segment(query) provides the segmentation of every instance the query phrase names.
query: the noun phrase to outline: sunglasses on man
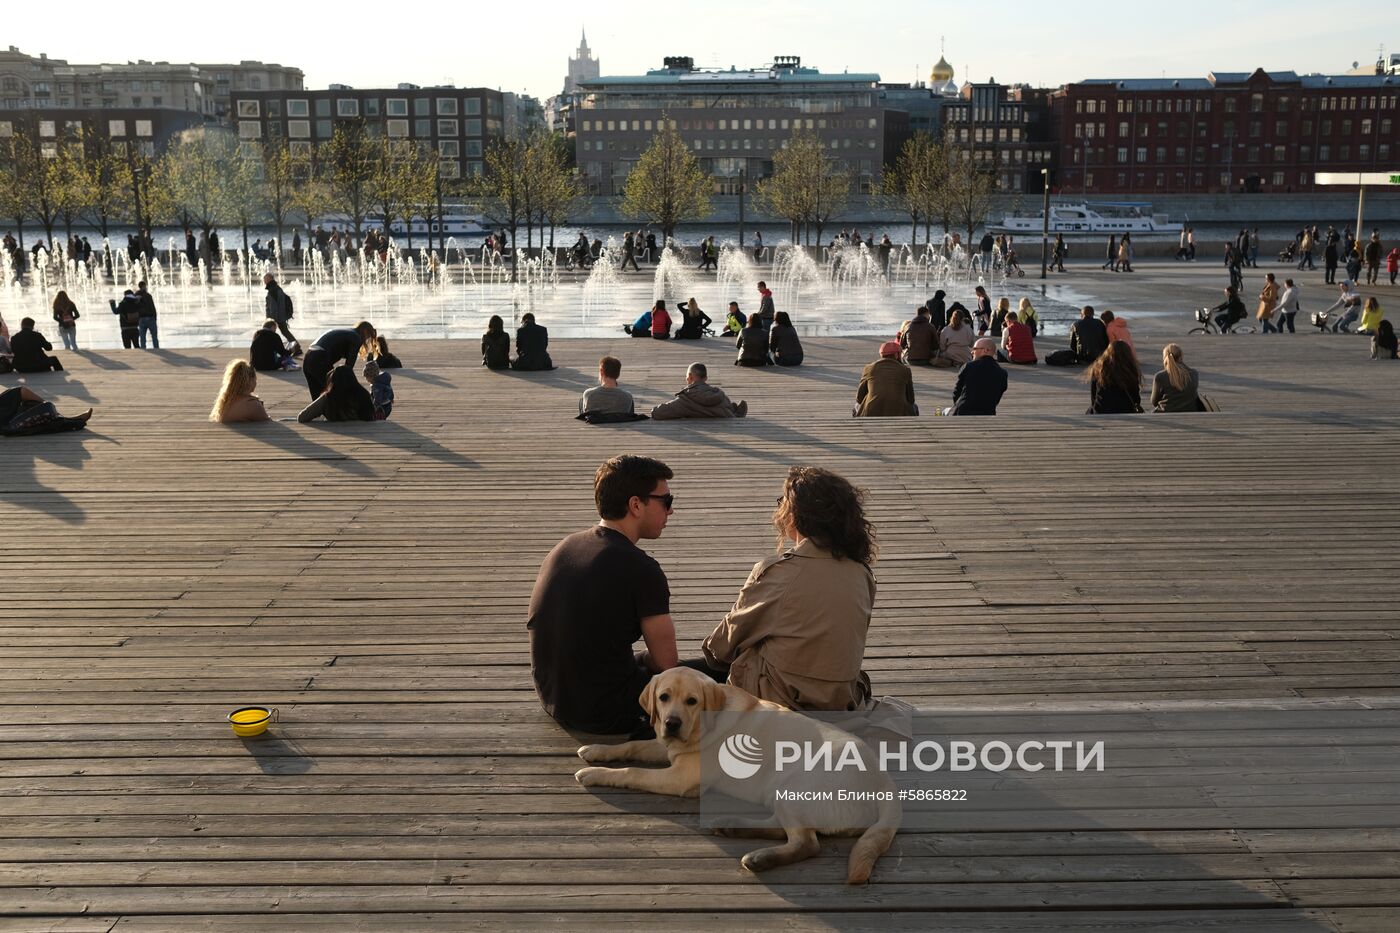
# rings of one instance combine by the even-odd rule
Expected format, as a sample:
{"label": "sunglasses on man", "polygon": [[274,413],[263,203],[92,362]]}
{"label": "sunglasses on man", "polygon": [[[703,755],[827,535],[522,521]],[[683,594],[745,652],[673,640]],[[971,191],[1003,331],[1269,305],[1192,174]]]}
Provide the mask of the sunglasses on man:
{"label": "sunglasses on man", "polygon": [[647,494],[639,495],[638,498],[645,500],[657,499],[663,504],[664,509],[668,511],[672,510],[675,502],[675,495],[670,493],[665,494]]}

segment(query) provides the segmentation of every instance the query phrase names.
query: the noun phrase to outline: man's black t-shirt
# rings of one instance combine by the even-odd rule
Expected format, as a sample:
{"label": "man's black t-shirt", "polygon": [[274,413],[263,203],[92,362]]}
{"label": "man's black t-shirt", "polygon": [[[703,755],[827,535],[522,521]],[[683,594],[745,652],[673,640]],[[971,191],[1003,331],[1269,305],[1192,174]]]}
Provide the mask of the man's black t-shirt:
{"label": "man's black t-shirt", "polygon": [[545,557],[533,591],[527,628],[530,633],[532,669],[536,690],[546,711],[563,725],[601,733],[631,732],[643,717],[637,701],[651,675],[636,664],[632,645],[641,637],[641,619],[669,613],[669,590],[665,574],[655,560],[618,532],[600,525],[565,538]]}

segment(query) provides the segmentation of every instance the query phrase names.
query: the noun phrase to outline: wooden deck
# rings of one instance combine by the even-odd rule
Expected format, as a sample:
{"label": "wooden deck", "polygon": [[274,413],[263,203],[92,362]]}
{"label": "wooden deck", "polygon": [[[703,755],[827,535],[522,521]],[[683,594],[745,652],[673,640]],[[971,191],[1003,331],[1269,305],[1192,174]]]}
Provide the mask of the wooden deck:
{"label": "wooden deck", "polygon": [[[649,547],[669,572],[684,657],[729,607],[749,567],[774,547],[766,515],[790,463],[828,465],[867,487],[884,552],[867,667],[879,690],[928,707],[1252,699],[1345,710],[1394,705],[1400,694],[1400,621],[1393,578],[1400,519],[1393,502],[1400,465],[1399,365],[1367,362],[1363,339],[1180,340],[1223,414],[1086,418],[1086,390],[1070,371],[1014,369],[999,418],[856,420],[847,416],[861,365],[873,357],[876,340],[807,340],[809,364],[794,372],[735,370],[726,349],[627,340],[562,342],[553,349],[558,372],[525,376],[484,372],[469,344],[401,345],[394,420],[379,425],[214,427],[204,421],[229,350],[62,354],[71,370],[29,380],[67,409],[98,405],[90,432],[0,442],[0,570],[10,582],[0,644],[0,931],[592,929],[793,929],[1376,931],[1400,929],[1400,808],[1366,824],[1243,827],[1164,805],[1136,831],[1063,831],[1030,811],[1017,831],[903,832],[864,890],[841,886],[846,842],[831,842],[820,859],[754,879],[737,865],[748,844],[698,833],[695,803],[577,787],[575,742],[539,713],[530,685],[523,618],[539,560],[562,535],[592,523],[591,475],[602,458],[626,451],[661,457],[676,470],[677,511],[664,538]],[[623,382],[650,406],[681,386],[684,364],[699,357],[752,415],[744,421],[590,427],[569,419],[603,352],[624,360]],[[283,720],[269,739],[245,742],[231,736],[223,715],[252,702],[279,706]],[[300,374],[264,378],[260,391],[276,416],[294,417],[306,394]],[[915,378],[926,409],[949,394],[952,373],[920,370]],[[1138,338],[1147,359],[1166,341]]]}

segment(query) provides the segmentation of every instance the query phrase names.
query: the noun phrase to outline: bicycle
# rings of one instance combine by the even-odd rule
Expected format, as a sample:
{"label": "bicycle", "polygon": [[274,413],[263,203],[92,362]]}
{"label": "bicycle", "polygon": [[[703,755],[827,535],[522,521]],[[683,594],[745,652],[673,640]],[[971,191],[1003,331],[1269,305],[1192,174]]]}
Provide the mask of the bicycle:
{"label": "bicycle", "polygon": [[1208,334],[1212,335],[1235,334],[1253,334],[1257,331],[1253,325],[1248,324],[1248,319],[1243,319],[1226,326],[1224,330],[1220,329],[1214,318],[1214,309],[1208,308],[1199,308],[1195,313],[1196,319],[1202,326],[1193,328],[1188,331],[1188,335],[1199,335]]}

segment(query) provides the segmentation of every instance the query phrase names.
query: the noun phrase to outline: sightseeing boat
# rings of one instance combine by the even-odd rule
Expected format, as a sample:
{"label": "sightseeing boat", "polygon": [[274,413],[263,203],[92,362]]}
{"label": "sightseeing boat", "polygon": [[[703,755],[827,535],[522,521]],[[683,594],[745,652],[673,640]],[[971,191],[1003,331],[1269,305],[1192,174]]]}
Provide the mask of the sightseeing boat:
{"label": "sightseeing boat", "polygon": [[[1101,204],[1075,203],[1051,204],[1048,231],[1052,234],[1086,234],[1180,235],[1183,224],[1169,222],[1167,215],[1151,213],[1151,204],[1133,202]],[[1018,216],[1008,215],[998,224],[990,225],[993,231],[1024,234],[1040,233],[1043,228],[1043,214],[1039,212],[1032,216]]]}

